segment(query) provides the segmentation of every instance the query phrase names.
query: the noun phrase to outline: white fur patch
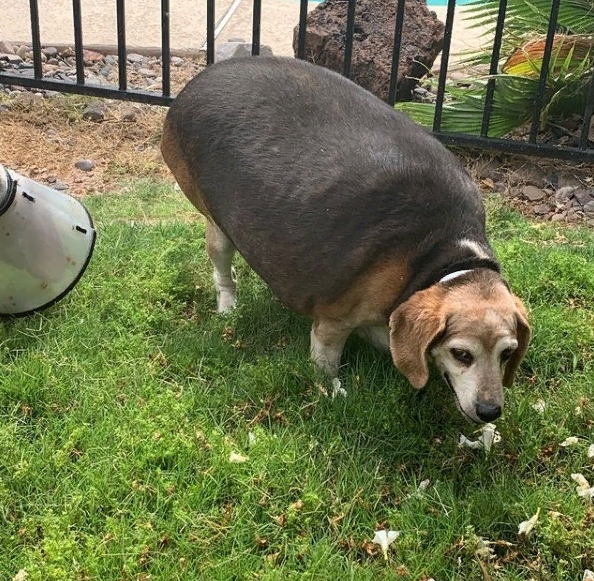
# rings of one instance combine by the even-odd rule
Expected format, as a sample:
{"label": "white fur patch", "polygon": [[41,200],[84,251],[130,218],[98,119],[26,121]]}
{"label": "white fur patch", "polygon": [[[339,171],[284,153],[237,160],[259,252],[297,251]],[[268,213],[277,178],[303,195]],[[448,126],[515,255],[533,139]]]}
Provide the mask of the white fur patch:
{"label": "white fur patch", "polygon": [[464,238],[459,241],[458,244],[461,247],[467,248],[471,250],[478,258],[483,259],[487,259],[491,258],[490,254],[477,242],[469,239]]}

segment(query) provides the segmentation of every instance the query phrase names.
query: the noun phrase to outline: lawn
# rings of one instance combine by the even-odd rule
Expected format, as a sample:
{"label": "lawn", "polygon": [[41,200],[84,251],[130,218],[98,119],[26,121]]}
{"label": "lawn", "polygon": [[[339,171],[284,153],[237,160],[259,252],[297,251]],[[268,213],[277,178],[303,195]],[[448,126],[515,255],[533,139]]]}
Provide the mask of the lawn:
{"label": "lawn", "polygon": [[[84,278],[68,297],[42,314],[0,324],[0,579],[39,581],[308,580],[513,581],[578,581],[586,568],[594,569],[594,508],[578,495],[571,474],[581,473],[594,484],[594,461],[586,456],[594,423],[594,235],[592,230],[530,223],[495,200],[488,200],[491,237],[510,283],[530,308],[534,339],[498,427],[503,439],[489,452],[457,448],[460,433],[474,437],[436,373],[425,390],[417,393],[393,367],[388,356],[353,338],[347,346],[341,378],[347,397],[326,397],[332,386],[308,361],[309,322],[283,308],[244,263],[238,262],[240,308],[227,317],[216,315],[211,272],[204,254],[203,225],[185,199],[168,184],[135,182],[116,194],[85,199],[99,229],[95,255]],[[370,543],[378,527],[400,531],[385,560],[378,546]],[[518,537],[518,525],[539,511],[538,523],[526,538]],[[576,445],[560,446],[569,435],[579,438]],[[426,478],[431,481],[425,492],[417,489]]]}

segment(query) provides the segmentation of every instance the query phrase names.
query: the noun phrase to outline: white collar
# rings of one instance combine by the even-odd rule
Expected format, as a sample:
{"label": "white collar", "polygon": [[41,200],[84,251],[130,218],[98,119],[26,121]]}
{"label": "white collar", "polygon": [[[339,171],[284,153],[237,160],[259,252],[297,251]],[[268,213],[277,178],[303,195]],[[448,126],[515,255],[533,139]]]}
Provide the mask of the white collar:
{"label": "white collar", "polygon": [[439,283],[444,283],[448,282],[465,274],[469,272],[471,272],[471,268],[466,270],[461,270],[453,272],[447,275],[440,279]]}

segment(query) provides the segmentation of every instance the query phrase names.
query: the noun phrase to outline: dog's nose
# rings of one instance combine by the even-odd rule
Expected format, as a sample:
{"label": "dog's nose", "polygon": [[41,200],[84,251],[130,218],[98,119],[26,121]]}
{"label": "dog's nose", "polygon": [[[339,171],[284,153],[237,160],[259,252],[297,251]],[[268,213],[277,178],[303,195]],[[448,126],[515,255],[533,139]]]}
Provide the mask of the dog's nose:
{"label": "dog's nose", "polygon": [[503,408],[499,405],[487,403],[476,403],[476,413],[479,419],[485,422],[490,422],[500,417]]}

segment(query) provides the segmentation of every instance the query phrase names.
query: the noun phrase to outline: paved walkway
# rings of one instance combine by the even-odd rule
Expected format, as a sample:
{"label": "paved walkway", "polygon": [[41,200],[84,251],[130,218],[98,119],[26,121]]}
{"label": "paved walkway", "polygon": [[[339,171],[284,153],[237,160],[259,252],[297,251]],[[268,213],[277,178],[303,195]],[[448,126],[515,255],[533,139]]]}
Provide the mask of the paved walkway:
{"label": "paved walkway", "polygon": [[[271,46],[274,54],[292,56],[293,30],[299,19],[299,0],[263,0],[262,5],[261,43]],[[206,32],[206,0],[171,0],[171,45],[174,51],[198,50],[204,46]],[[160,4],[159,0],[126,0],[126,38],[130,53],[139,48],[159,49],[161,45]],[[82,4],[83,14],[83,41],[86,46],[113,46],[117,44],[115,0],[84,0]],[[74,42],[71,0],[39,0],[41,39],[43,45],[68,45]],[[216,0],[216,22],[225,24],[218,36],[219,42],[234,38],[251,39],[252,23],[252,0]],[[31,39],[28,4],[25,0],[0,0],[0,40],[15,41],[30,45]],[[478,44],[478,32],[466,26],[458,13],[455,19],[452,46],[453,54]],[[433,7],[439,18],[444,22],[446,11],[445,7]],[[318,4],[310,3],[308,8],[312,9]]]}

